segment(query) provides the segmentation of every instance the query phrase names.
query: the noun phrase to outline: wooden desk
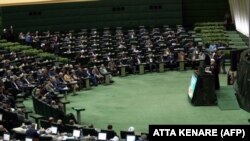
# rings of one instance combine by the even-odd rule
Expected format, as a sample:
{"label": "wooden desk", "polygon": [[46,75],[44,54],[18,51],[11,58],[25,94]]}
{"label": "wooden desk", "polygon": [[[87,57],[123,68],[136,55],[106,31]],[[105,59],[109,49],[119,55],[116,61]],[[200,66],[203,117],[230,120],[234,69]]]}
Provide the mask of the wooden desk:
{"label": "wooden desk", "polygon": [[89,77],[85,77],[87,78],[83,78],[85,84],[85,88],[83,89],[87,90],[90,90],[91,89],[89,79]]}
{"label": "wooden desk", "polygon": [[126,76],[126,66],[128,65],[120,65],[122,66],[118,66],[120,67],[121,75],[119,76],[124,77]]}
{"label": "wooden desk", "polygon": [[43,119],[44,117],[44,116],[36,114],[33,114],[29,116],[34,119],[35,119],[36,124],[37,122],[38,127],[37,128],[41,127],[40,126],[40,119]]}
{"label": "wooden desk", "polygon": [[185,61],[181,61],[183,60],[177,62],[179,62],[179,69],[180,71],[184,71],[185,69]]}
{"label": "wooden desk", "polygon": [[159,72],[162,73],[165,71],[164,66],[164,62],[159,62]]}
{"label": "wooden desk", "polygon": [[78,124],[81,124],[81,116],[80,112],[83,111],[85,111],[85,108],[71,108],[76,111],[77,115],[77,118]]}
{"label": "wooden desk", "polygon": [[104,73],[105,81],[105,85],[110,85],[111,84],[110,81],[110,73],[106,73],[105,75]]}
{"label": "wooden desk", "polygon": [[65,101],[66,99],[67,101],[67,96],[69,89],[68,87],[64,87],[66,88],[62,88],[61,91],[63,91]]}
{"label": "wooden desk", "polygon": [[141,63],[140,65],[139,63],[139,72],[140,76],[142,74],[144,74],[145,70],[144,72],[145,63]]}
{"label": "wooden desk", "polygon": [[64,104],[63,105],[63,110],[66,116],[66,104],[69,104],[71,102],[67,100],[60,100],[60,103]]}

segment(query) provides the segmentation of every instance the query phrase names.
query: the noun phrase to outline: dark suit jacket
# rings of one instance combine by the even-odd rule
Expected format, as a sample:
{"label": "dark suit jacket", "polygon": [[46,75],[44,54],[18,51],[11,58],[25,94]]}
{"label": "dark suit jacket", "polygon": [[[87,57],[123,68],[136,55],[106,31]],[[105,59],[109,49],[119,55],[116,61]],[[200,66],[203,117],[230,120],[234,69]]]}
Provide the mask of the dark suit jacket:
{"label": "dark suit jacket", "polygon": [[26,137],[33,138],[39,138],[39,134],[36,132],[38,131],[32,128],[29,128],[26,132]]}

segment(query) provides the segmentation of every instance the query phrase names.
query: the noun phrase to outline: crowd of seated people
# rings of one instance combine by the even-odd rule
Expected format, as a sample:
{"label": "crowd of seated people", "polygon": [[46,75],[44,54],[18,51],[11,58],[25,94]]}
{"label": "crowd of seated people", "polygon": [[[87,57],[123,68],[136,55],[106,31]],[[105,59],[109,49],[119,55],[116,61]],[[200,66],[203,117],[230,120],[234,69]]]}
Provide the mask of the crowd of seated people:
{"label": "crowd of seated people", "polygon": [[[151,72],[156,71],[158,67],[157,63],[164,62],[166,68],[174,69],[178,67],[178,54],[182,51],[184,60],[187,61],[187,65],[193,66],[198,64],[193,64],[194,60],[199,58],[199,54],[202,53],[202,48],[197,46],[197,44],[186,30],[181,26],[179,25],[174,28],[170,28],[168,25],[161,28],[155,27],[148,28],[141,26],[136,29],[125,30],[120,27],[116,27],[115,29],[105,28],[100,31],[94,28],[89,30],[83,28],[80,32],[70,31],[65,33],[57,32],[51,32],[49,31],[41,33],[37,31],[33,33],[28,32],[26,35],[19,33],[23,36],[19,36],[19,41],[28,44],[32,44],[34,47],[66,57],[68,57],[72,59],[74,63],[83,65],[88,68],[93,68],[95,65],[98,69],[102,63],[113,75],[117,75],[120,71],[119,67],[126,64],[128,73],[134,74],[138,72],[138,64],[146,63],[146,69]],[[99,79],[96,81],[102,82],[102,77],[98,74],[94,75]],[[26,41],[26,37],[30,37],[32,41]],[[93,73],[98,73],[94,69]]]}
{"label": "crowd of seated people", "polygon": [[[55,67],[53,62],[45,61],[35,57],[26,56],[25,54],[1,50],[0,61],[1,66],[0,75],[0,110],[3,115],[4,119],[2,124],[5,126],[8,131],[12,132],[12,129],[18,126],[27,119],[25,107],[18,108],[17,103],[17,98],[19,94],[24,94],[24,98],[28,97],[33,92],[34,88],[36,88],[34,92],[36,97],[43,102],[47,104],[56,109],[63,109],[59,99],[58,94],[62,92],[66,88],[73,92],[74,95],[76,92],[84,87],[84,83],[83,79],[89,79],[91,83],[90,84],[94,86],[98,86],[103,81],[101,77],[103,77],[101,73],[108,73],[107,69],[104,67],[100,72],[96,67],[92,68],[88,68],[84,66],[75,64],[73,65],[69,64],[65,64]],[[109,77],[113,77],[110,74]]]}
{"label": "crowd of seated people", "polygon": [[[76,94],[76,91],[84,87],[84,83],[83,79],[88,77],[92,85],[96,86],[99,84],[103,83],[103,77],[108,71],[103,65],[101,71],[95,66],[92,68],[86,67],[80,64],[65,64],[61,66],[54,66],[54,64],[48,64],[48,62],[44,63],[37,61],[35,57],[30,57],[23,54],[18,54],[14,52],[5,52],[1,54],[0,60],[0,64],[2,67],[0,71],[0,76],[3,83],[3,87],[0,92],[9,96],[9,98],[11,94],[15,100],[17,94],[22,93],[30,94],[33,88],[37,86],[42,87],[41,93],[45,94],[49,92],[50,93],[56,93],[67,86],[73,91],[73,94]],[[113,78],[111,75],[109,77]],[[13,106],[14,104],[10,104]]]}

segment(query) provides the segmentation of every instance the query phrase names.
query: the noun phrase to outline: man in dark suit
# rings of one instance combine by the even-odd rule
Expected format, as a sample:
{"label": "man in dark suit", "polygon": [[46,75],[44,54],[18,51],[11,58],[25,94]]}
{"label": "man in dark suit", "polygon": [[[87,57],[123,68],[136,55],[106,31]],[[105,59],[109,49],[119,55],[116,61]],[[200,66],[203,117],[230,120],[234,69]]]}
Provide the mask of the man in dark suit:
{"label": "man in dark suit", "polygon": [[18,83],[17,82],[17,76],[13,76],[11,79],[11,93],[13,93],[15,95],[22,92],[22,90]]}
{"label": "man in dark suit", "polygon": [[215,90],[219,90],[220,89],[219,74],[219,69],[217,64],[216,63],[215,59],[211,59],[211,63],[207,70],[209,71],[206,71],[214,75],[214,78]]}
{"label": "man in dark suit", "polygon": [[107,135],[107,139],[109,140],[115,137],[116,135],[117,137],[117,133],[113,130],[113,127],[110,123],[107,127],[107,131],[109,131]]}
{"label": "man in dark suit", "polygon": [[136,65],[135,60],[137,60],[131,57],[128,59],[128,64],[127,62],[129,70],[129,71],[131,74],[135,74],[136,72]]}
{"label": "man in dark suit", "polygon": [[83,73],[84,77],[88,77],[90,81],[90,83],[91,81],[94,86],[98,86],[98,84],[97,80],[93,74],[92,75],[92,71],[91,73],[88,68],[84,68],[84,72]]}
{"label": "man in dark suit", "polygon": [[29,125],[27,130],[26,131],[25,136],[26,134],[26,137],[34,139],[32,140],[34,141],[39,140],[39,135],[36,129],[35,128],[35,124],[30,124],[32,125]]}
{"label": "man in dark suit", "polygon": [[170,69],[172,69],[176,67],[176,62],[177,64],[176,59],[174,55],[175,54],[171,52],[167,59],[167,64]]}

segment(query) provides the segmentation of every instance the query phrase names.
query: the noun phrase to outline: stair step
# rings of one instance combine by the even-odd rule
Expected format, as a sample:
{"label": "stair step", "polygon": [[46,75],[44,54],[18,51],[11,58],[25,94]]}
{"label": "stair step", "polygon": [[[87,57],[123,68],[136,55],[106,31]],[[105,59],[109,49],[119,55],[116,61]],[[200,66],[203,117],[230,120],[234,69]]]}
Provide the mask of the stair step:
{"label": "stair step", "polygon": [[226,31],[227,34],[238,34],[238,32],[236,31]]}
{"label": "stair step", "polygon": [[244,41],[240,38],[228,38],[233,42],[242,42]]}
{"label": "stair step", "polygon": [[239,35],[237,36],[226,36],[229,38],[241,38]]}
{"label": "stair step", "polygon": [[243,42],[234,42],[234,45],[239,46],[244,46],[247,45]]}
{"label": "stair step", "polygon": [[245,42],[241,41],[241,42],[232,41],[228,42],[231,43],[235,45],[242,45],[240,46],[246,45]]}
{"label": "stair step", "polygon": [[237,46],[233,45],[229,47],[233,48],[240,49],[248,48],[248,46],[244,45],[246,46]]}

